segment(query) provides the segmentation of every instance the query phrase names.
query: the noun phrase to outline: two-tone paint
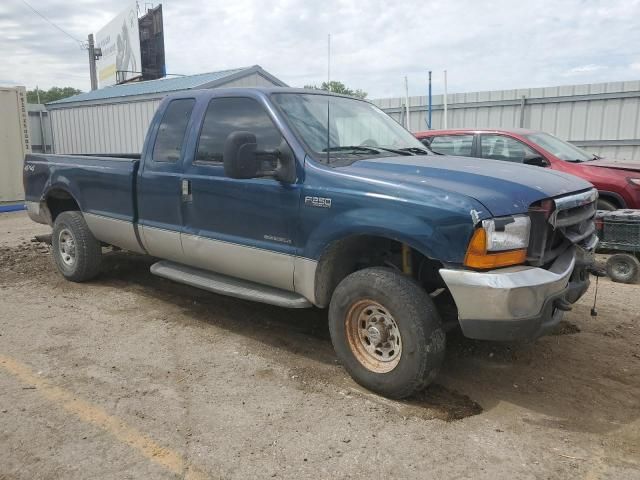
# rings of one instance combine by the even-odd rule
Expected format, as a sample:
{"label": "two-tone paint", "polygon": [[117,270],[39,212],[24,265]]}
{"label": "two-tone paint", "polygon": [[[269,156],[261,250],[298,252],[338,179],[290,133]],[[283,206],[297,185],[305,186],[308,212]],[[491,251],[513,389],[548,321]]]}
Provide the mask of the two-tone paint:
{"label": "two-tone paint", "polygon": [[[326,301],[317,300],[319,264],[335,242],[357,235],[369,235],[396,240],[449,267],[461,267],[471,234],[479,221],[490,217],[525,213],[533,202],[591,188],[589,183],[559,172],[495,161],[479,165],[471,159],[433,156],[408,156],[361,160],[342,167],[329,166],[306,149],[269,97],[295,89],[224,89],[187,92],[170,96],[162,102],[150,127],[140,159],[86,156],[28,155],[25,160],[24,182],[29,211],[34,220],[51,223],[51,214],[46,207],[51,196],[68,195],[82,211],[93,234],[103,242],[180,263],[298,293],[315,305],[326,306]],[[296,161],[297,180],[289,185],[270,178],[242,180],[226,178],[222,164],[204,164],[194,160],[201,125],[210,99],[220,97],[249,97],[261,104],[292,150]],[[151,155],[161,120],[170,101],[179,98],[196,99],[179,162],[158,164]]]}

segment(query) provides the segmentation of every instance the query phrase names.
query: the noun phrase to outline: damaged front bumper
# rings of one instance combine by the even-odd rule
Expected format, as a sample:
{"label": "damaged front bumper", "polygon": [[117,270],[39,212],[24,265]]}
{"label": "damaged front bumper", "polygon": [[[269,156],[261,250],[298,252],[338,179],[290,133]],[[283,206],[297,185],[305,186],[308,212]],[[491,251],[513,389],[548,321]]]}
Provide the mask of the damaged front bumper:
{"label": "damaged front bumper", "polygon": [[505,341],[534,339],[546,333],[560,321],[564,312],[585,293],[589,285],[589,277],[588,268],[593,262],[592,254],[576,246],[568,249],[557,258],[549,269],[526,266],[509,267],[485,272],[479,272],[460,269],[441,269],[440,273],[456,303],[460,325],[465,336],[476,339]]}

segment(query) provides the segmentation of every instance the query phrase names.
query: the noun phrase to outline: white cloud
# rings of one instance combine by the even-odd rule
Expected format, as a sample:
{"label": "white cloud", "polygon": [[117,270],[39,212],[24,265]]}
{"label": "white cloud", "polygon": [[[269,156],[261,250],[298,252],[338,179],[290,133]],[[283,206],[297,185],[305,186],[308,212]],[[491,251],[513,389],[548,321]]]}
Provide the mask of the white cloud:
{"label": "white cloud", "polygon": [[[332,77],[369,93],[370,98],[403,95],[403,77],[408,75],[411,95],[426,94],[427,70],[434,70],[434,94],[442,92],[442,69],[448,69],[449,92],[531,87],[563,84],[575,75],[581,83],[637,79],[637,46],[640,42],[640,29],[628,19],[640,18],[640,0],[540,0],[533,2],[458,0],[406,0],[400,3],[381,0],[294,0],[211,2],[196,0],[165,0],[163,4],[167,66],[168,72],[188,74],[258,64],[292,86],[322,82],[326,77],[326,54],[327,32],[332,34]],[[0,83],[11,81],[29,86],[71,85],[85,90],[89,88],[87,56],[76,44],[16,1],[0,3]],[[76,0],[71,7],[65,0],[46,0],[33,5],[80,40],[99,29],[131,1],[121,0],[104,3],[97,0]]]}
{"label": "white cloud", "polygon": [[567,71],[562,74],[565,76],[569,76],[589,74],[597,71],[606,68],[606,67],[602,65],[592,64],[585,65],[574,67]]}

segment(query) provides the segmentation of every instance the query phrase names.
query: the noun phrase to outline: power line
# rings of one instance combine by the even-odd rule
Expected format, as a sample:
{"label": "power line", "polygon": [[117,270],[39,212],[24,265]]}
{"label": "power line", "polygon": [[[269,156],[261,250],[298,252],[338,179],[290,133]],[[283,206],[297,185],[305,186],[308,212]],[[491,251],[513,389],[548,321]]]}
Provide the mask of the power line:
{"label": "power line", "polygon": [[29,4],[26,0],[21,0],[23,4],[27,6],[31,10],[45,21],[73,40],[79,44],[81,48],[85,48],[85,43],[76,38],[72,35],[56,24]]}

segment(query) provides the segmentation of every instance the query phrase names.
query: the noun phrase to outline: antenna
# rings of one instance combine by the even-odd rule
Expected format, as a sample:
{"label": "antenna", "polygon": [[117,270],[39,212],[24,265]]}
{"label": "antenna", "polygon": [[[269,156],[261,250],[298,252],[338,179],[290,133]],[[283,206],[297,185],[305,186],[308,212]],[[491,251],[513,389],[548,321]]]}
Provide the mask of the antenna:
{"label": "antenna", "polygon": [[327,64],[327,85],[328,91],[331,91],[330,81],[331,75],[331,36],[332,35],[328,34],[328,42],[327,46],[328,48],[327,53],[328,51]]}

